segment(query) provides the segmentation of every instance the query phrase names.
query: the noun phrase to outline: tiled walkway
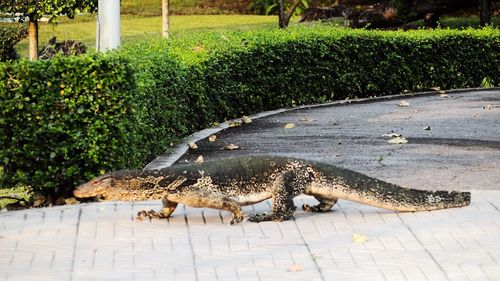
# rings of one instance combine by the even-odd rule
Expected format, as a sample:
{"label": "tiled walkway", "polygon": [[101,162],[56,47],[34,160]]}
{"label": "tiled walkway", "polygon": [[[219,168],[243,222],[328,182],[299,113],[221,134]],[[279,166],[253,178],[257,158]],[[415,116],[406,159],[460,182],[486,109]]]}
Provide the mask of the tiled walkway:
{"label": "tiled walkway", "polygon": [[[230,214],[209,209],[179,208],[170,220],[139,221],[133,218],[139,209],[160,208],[160,202],[146,202],[138,204],[108,202],[10,212],[0,214],[0,280],[236,280],[472,280],[500,280],[500,191],[473,191],[471,207],[430,212],[408,213],[394,213],[346,201],[341,201],[332,213],[314,214],[297,211],[294,221],[229,224]],[[268,201],[245,209],[248,214],[270,208]],[[303,202],[314,203],[314,199],[303,196],[297,198],[296,204],[299,208]],[[358,242],[352,239],[355,234],[362,235]]]}

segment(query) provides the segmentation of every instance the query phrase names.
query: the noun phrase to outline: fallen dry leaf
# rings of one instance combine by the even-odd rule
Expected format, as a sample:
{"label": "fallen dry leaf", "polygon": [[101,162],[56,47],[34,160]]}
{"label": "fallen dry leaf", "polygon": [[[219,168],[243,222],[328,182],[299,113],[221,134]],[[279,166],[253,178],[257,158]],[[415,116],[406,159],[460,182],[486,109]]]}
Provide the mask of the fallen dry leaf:
{"label": "fallen dry leaf", "polygon": [[388,134],[383,134],[380,136],[387,138],[394,138],[401,137],[402,135],[398,133],[386,133]]}
{"label": "fallen dry leaf", "polygon": [[33,207],[39,207],[43,205],[46,201],[48,199],[42,195],[37,195],[34,200],[33,205]]}
{"label": "fallen dry leaf", "polygon": [[194,150],[198,148],[197,144],[194,142],[189,142],[189,144],[188,144],[190,149]]}
{"label": "fallen dry leaf", "polygon": [[229,125],[229,127],[237,127],[241,126],[242,123],[237,121],[233,121],[235,122],[231,122],[227,125]]}
{"label": "fallen dry leaf", "polygon": [[195,161],[195,163],[200,164],[204,162],[204,159],[202,155],[200,155],[200,157],[199,155]]}
{"label": "fallen dry leaf", "polygon": [[299,121],[304,122],[312,122],[316,120],[311,118],[310,118],[306,117],[308,118],[300,118]]}
{"label": "fallen dry leaf", "polygon": [[79,204],[80,202],[75,199],[77,198],[73,197],[68,198],[64,199],[64,201],[66,205],[70,205]]}
{"label": "fallen dry leaf", "polygon": [[440,95],[440,97],[444,98],[448,98],[450,96],[443,91],[439,91]]}
{"label": "fallen dry leaf", "polygon": [[205,50],[203,46],[195,46],[191,49],[196,52],[200,52]]}
{"label": "fallen dry leaf", "polygon": [[215,135],[211,135],[211,137],[210,135],[208,139],[209,141],[210,142],[215,142],[217,138],[217,136]]}
{"label": "fallen dry leaf", "polygon": [[304,270],[304,266],[300,264],[293,264],[288,267],[287,271],[294,272],[299,272]]}
{"label": "fallen dry leaf", "polygon": [[388,139],[388,143],[393,144],[405,144],[409,142],[403,137],[396,137],[394,138],[393,138],[389,140]]}
{"label": "fallen dry leaf", "polygon": [[247,124],[252,122],[252,119],[246,116],[245,116],[241,117],[242,124],[243,123]]}
{"label": "fallen dry leaf", "polygon": [[407,107],[411,104],[410,103],[404,100],[403,100],[397,105],[400,107]]}
{"label": "fallen dry leaf", "polygon": [[223,149],[228,150],[236,150],[241,148],[237,145],[233,144],[229,144],[223,147],[225,148]]}
{"label": "fallen dry leaf", "polygon": [[429,88],[433,90],[435,91],[439,91],[442,89],[438,86],[434,86],[434,87]]}
{"label": "fallen dry leaf", "polygon": [[286,129],[291,129],[295,127],[296,125],[293,123],[288,123],[283,127]]}
{"label": "fallen dry leaf", "polygon": [[471,116],[473,117],[478,117],[480,115],[476,113]]}
{"label": "fallen dry leaf", "polygon": [[368,238],[364,235],[356,233],[353,233],[352,240],[353,242],[358,243],[364,243],[368,241]]}

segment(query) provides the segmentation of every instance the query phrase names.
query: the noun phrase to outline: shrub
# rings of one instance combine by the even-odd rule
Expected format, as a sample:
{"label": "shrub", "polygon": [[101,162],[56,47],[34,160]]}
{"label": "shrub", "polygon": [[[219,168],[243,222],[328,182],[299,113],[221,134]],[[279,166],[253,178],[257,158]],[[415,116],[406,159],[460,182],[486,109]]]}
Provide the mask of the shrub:
{"label": "shrub", "polygon": [[13,47],[22,39],[27,36],[27,27],[23,25],[0,25],[0,61],[5,61],[9,59],[16,59],[17,55]]}
{"label": "shrub", "polygon": [[245,33],[212,34],[171,41],[148,40],[126,46],[117,52],[104,55],[97,54],[35,62],[10,62],[0,66],[0,142],[2,146],[0,158],[4,171],[0,184],[6,186],[21,182],[46,193],[69,191],[77,184],[100,173],[121,168],[135,168],[145,164],[187,135],[214,122],[271,109],[346,98],[376,96],[423,90],[439,85],[443,89],[500,85],[499,69],[500,31],[495,29],[455,31],[450,30],[395,32],[336,29],[326,26],[309,26],[280,30],[273,30]]}
{"label": "shrub", "polygon": [[131,69],[127,63],[106,55],[92,55],[94,56],[58,57],[49,61],[28,62],[24,61],[0,64],[0,142],[2,146],[0,153],[0,166],[4,166],[0,186],[10,186],[20,183],[31,185],[35,191],[43,193],[61,193],[68,191],[85,178],[93,177],[99,173],[120,167],[138,167],[140,156],[133,148],[137,140],[135,107],[133,99],[134,87]]}

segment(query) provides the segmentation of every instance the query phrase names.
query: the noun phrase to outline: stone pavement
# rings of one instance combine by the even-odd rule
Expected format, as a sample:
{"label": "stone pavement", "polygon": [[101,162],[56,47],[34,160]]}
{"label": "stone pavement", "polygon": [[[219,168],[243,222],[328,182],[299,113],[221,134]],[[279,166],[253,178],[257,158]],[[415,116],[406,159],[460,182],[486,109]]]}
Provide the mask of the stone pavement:
{"label": "stone pavement", "polygon": [[[398,108],[393,100],[346,106],[329,110],[323,107],[306,111],[284,112],[262,120],[261,126],[272,124],[274,129],[281,128],[283,122],[296,122],[299,131],[266,131],[269,136],[253,147],[262,153],[272,139],[281,142],[271,148],[278,154],[293,154],[294,148],[304,148],[303,154],[314,150],[313,157],[371,174],[392,182],[412,187],[427,186],[427,182],[438,182],[437,188],[472,190],[472,203],[469,207],[429,212],[397,213],[342,200],[332,212],[310,214],[298,210],[292,221],[229,224],[230,213],[207,209],[196,209],[180,205],[169,220],[138,221],[133,218],[140,209],[160,209],[160,201],[130,203],[120,202],[105,202],[6,212],[0,213],[0,281],[9,280],[219,280],[433,280],[500,280],[500,185],[498,179],[500,134],[498,130],[500,91],[486,94],[458,94],[446,99],[437,99],[435,95],[408,100],[413,108]],[[254,153],[250,144],[255,143],[255,131],[250,136],[244,127],[233,131],[221,132],[219,140],[243,143],[243,149],[236,153]],[[375,124],[383,124],[383,131],[395,127],[402,131],[411,143],[395,149],[380,138],[380,131]],[[243,209],[248,213],[267,211],[270,207],[269,200]],[[205,144],[202,140],[199,147],[209,159],[217,153],[228,153],[216,147],[211,151],[203,150]],[[295,202],[298,209],[304,203],[315,204],[313,197],[299,196]],[[301,140],[292,134],[300,135],[312,143],[299,142],[283,148],[287,140]],[[307,127],[298,122],[299,118],[318,118]],[[372,125],[360,128],[356,115]],[[332,141],[331,130],[345,132]],[[331,114],[339,114],[338,124],[331,124]],[[421,131],[425,124],[432,124],[432,132]],[[371,137],[378,146],[371,148],[366,143]],[[365,118],[362,110],[380,117]],[[335,147],[322,146],[318,139],[331,143]],[[419,150],[426,143],[431,149]],[[428,139],[418,138],[423,133],[427,134]],[[346,111],[353,113],[341,120]],[[427,157],[413,157],[424,153]],[[251,140],[244,144],[246,135]],[[481,108],[490,103],[493,107]],[[237,135],[239,129],[244,135]],[[453,139],[442,138],[451,135]],[[425,181],[418,182],[425,175]]]}
{"label": "stone pavement", "polygon": [[[0,280],[238,280],[472,280],[500,280],[500,191],[473,191],[472,205],[464,208],[430,212],[394,213],[346,201],[340,202],[334,212],[313,214],[298,211],[293,221],[255,223],[245,222],[234,225],[229,225],[230,213],[208,209],[179,208],[169,220],[138,221],[133,218],[139,209],[160,208],[160,201],[133,203],[97,203],[9,212],[0,215]],[[267,201],[252,207],[244,207],[247,213],[267,210],[270,206]],[[313,203],[314,199],[303,196],[296,199],[296,206]],[[353,234],[365,235],[368,241],[361,243],[353,241]]]}

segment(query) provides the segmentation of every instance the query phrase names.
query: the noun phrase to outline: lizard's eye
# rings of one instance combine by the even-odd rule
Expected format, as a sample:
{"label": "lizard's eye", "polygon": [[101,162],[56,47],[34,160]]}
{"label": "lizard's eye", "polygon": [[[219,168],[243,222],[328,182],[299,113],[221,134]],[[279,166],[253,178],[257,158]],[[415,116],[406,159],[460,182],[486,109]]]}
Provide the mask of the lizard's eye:
{"label": "lizard's eye", "polygon": [[105,176],[107,175],[103,176],[94,180],[92,183],[94,185],[100,185],[113,186],[115,185],[115,181],[113,177],[111,176]]}

